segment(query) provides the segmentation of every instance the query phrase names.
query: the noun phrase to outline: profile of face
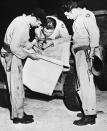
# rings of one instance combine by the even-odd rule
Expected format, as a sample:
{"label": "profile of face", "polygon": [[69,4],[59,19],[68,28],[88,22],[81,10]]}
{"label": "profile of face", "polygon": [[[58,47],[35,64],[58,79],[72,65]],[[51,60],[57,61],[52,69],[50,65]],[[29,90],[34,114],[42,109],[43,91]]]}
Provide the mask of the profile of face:
{"label": "profile of face", "polygon": [[54,31],[54,29],[47,29],[45,26],[43,30],[45,36],[48,37],[52,35]]}
{"label": "profile of face", "polygon": [[38,27],[42,24],[39,18],[33,17],[32,15],[32,25]]}
{"label": "profile of face", "polygon": [[66,12],[64,13],[67,18],[67,19],[71,19],[75,20],[76,19],[78,15],[78,11],[77,8],[73,8],[70,12]]}
{"label": "profile of face", "polygon": [[55,29],[56,25],[56,20],[52,18],[47,18],[47,25],[43,28],[43,32],[46,37],[48,37],[52,35]]}

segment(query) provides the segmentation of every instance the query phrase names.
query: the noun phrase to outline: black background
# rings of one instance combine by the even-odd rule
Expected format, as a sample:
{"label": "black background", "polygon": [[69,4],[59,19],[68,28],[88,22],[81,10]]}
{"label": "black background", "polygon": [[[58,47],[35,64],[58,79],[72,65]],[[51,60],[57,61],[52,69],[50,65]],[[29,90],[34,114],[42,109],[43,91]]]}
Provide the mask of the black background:
{"label": "black background", "polygon": [[[59,9],[60,5],[60,3],[64,0],[0,0],[0,49],[3,43],[4,35],[8,25],[9,25],[9,24],[16,16],[21,15],[24,13],[28,13],[34,9],[38,7],[45,9],[45,12],[46,10],[47,14],[51,14],[51,12],[57,11]],[[107,0],[88,0],[87,4],[87,8],[91,10],[94,10],[107,9]],[[3,76],[3,70],[1,66],[1,63],[0,65],[0,80],[3,80],[4,82],[3,78],[4,74]],[[72,26],[71,25],[70,21],[66,20],[66,22],[65,22],[68,27]],[[71,28],[68,28],[69,32],[72,33]],[[61,17],[65,20],[64,16],[60,14]],[[107,77],[107,72],[106,75]],[[106,84],[107,86],[107,83]]]}
{"label": "black background", "polygon": [[[5,31],[5,30],[9,24],[12,20],[13,19],[17,16],[20,15],[22,15],[22,13],[26,13],[26,14],[30,12],[32,10],[38,7],[44,8],[48,15],[49,14],[50,14],[55,11],[59,9],[60,5],[60,3],[64,0],[1,0],[0,3],[0,43],[3,39],[3,37],[2,37]],[[90,10],[107,9],[107,4],[106,0],[86,0],[88,1],[87,3],[88,7]]]}
{"label": "black background", "polygon": [[[61,2],[65,0],[1,0],[0,3],[0,15],[3,17],[14,17],[15,15],[19,15],[24,12],[28,12],[33,9],[37,7],[39,7],[43,8],[48,12],[49,12],[58,8],[59,7]],[[87,3],[89,9],[93,10],[102,9],[107,9],[107,4],[106,0],[87,0],[88,2],[87,1],[88,5]]]}

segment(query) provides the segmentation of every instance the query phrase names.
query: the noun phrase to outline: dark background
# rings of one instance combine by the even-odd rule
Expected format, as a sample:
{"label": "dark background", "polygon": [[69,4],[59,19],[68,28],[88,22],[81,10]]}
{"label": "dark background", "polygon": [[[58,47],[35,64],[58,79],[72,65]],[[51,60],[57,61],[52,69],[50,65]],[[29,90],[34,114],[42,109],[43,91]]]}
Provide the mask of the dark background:
{"label": "dark background", "polygon": [[[40,7],[42,8],[46,11],[47,15],[52,13],[55,12],[59,13],[59,9],[60,5],[63,0],[0,0],[0,49],[3,44],[4,35],[8,25],[16,16],[21,15],[24,13],[28,13],[34,9],[38,7]],[[107,0],[87,0],[87,8],[91,10],[94,10],[107,9]],[[106,72],[104,69],[104,74],[105,73],[101,78],[100,77],[101,81],[98,77],[98,81],[102,84],[100,84],[102,88],[103,88],[107,87],[107,64],[106,62],[105,70],[106,68]],[[62,19],[65,20],[65,23],[68,28],[68,30],[71,34],[72,32],[71,28],[71,21],[66,20],[63,14],[59,14]],[[0,62],[0,81],[4,81],[3,79],[4,74],[3,69]],[[107,57],[107,49],[106,50],[105,53]],[[106,29],[104,26],[103,30]],[[104,24],[106,27],[106,22]],[[103,37],[102,38],[104,41],[105,40]],[[105,33],[105,37],[107,36]],[[107,43],[106,46],[106,49],[107,47]],[[105,32],[104,30],[103,32]]]}
{"label": "dark background", "polygon": [[[65,1],[63,0],[1,0],[0,3],[0,16],[4,17],[2,18],[7,18],[11,17],[9,18],[22,14],[24,12],[29,12],[31,10],[37,8],[35,7],[40,7],[45,9],[48,13],[59,8],[61,2]],[[93,10],[102,9],[107,9],[107,4],[106,0],[87,0],[87,4],[89,9]]]}
{"label": "dark background", "polygon": [[[3,40],[3,36],[6,29],[9,24],[12,20],[13,19],[17,16],[20,15],[22,15],[22,13],[28,13],[32,10],[38,7],[44,8],[48,15],[49,14],[50,14],[55,11],[59,11],[58,10],[60,6],[61,2],[65,1],[63,0],[1,0],[0,3],[0,42],[4,41]],[[88,7],[90,10],[107,9],[107,4],[106,0],[86,0],[88,1],[87,3]],[[62,15],[61,17],[63,17]]]}

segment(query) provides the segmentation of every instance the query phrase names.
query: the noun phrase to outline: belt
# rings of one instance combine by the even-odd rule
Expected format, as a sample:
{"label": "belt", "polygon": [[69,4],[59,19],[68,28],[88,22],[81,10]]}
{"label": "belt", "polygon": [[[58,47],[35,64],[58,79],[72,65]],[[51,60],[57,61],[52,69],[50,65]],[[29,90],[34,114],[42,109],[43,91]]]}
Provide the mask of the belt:
{"label": "belt", "polygon": [[79,46],[81,47],[77,47],[73,49],[74,53],[76,54],[78,51],[83,50],[89,50],[91,48],[88,46]]}

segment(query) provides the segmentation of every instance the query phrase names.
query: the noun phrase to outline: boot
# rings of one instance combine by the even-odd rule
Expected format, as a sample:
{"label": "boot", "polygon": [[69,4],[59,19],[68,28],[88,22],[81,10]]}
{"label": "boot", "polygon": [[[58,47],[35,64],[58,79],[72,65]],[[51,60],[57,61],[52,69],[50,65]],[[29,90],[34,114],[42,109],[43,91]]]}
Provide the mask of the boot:
{"label": "boot", "polygon": [[26,116],[32,119],[33,119],[33,115],[29,115],[24,112],[24,116]]}
{"label": "boot", "polygon": [[81,126],[90,124],[91,125],[95,124],[96,122],[95,117],[96,119],[96,115],[87,115],[83,116],[80,120],[76,120],[72,123],[75,125]]}
{"label": "boot", "polygon": [[27,115],[25,112],[24,115],[22,118],[14,118],[13,121],[14,124],[23,123],[21,124],[26,124],[34,122],[33,117],[32,115]]}

